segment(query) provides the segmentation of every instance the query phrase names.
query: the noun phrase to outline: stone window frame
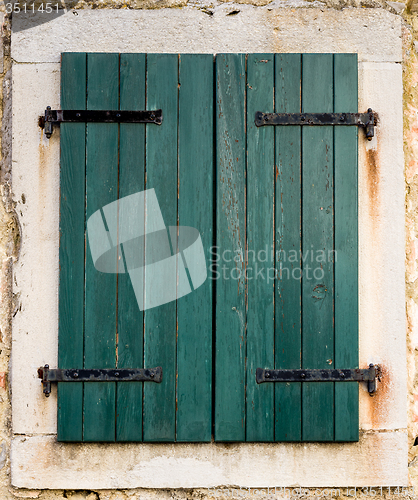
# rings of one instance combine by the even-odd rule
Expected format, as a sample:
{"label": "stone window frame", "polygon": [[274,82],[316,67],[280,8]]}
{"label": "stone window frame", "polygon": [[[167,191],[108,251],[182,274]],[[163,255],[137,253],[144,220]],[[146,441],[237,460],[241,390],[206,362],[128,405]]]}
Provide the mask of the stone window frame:
{"label": "stone window frame", "polygon": [[[13,191],[22,228],[21,254],[14,271],[15,291],[20,296],[21,306],[13,324],[11,375],[12,379],[12,486],[36,489],[182,488],[227,486],[246,487],[288,487],[296,484],[308,487],[408,485],[407,460],[406,362],[404,256],[404,192],[402,118],[401,22],[398,16],[376,9],[345,9],[341,11],[240,6],[238,15],[230,16],[231,3],[215,7],[211,16],[197,8],[146,10],[74,10],[47,23],[32,25],[12,33],[13,137]],[[56,442],[56,389],[48,400],[43,395],[35,370],[46,363],[57,366],[58,310],[59,132],[47,139],[37,125],[38,117],[47,106],[59,108],[60,54],[65,51],[211,53],[234,52],[357,52],[359,60],[359,111],[371,107],[379,113],[380,121],[375,138],[369,142],[359,133],[359,289],[360,367],[372,362],[383,365],[384,378],[374,399],[360,385],[360,441],[356,443],[241,443],[157,444],[151,443],[113,444],[69,444]]]}

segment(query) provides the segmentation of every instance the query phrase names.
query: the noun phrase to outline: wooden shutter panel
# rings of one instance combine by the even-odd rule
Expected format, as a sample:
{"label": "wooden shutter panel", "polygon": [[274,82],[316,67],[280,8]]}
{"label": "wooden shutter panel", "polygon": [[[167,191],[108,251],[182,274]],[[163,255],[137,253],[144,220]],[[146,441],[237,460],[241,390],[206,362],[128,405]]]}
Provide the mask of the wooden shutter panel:
{"label": "wooden shutter panel", "polygon": [[[144,336],[143,331],[144,313],[140,310],[136,301],[132,294],[132,285],[125,275],[118,279],[117,333],[118,337],[118,367],[125,368],[144,368],[143,344]],[[145,182],[145,126],[141,124],[126,124],[120,124],[119,151],[119,199],[144,190]],[[116,441],[142,441],[142,418],[143,386],[142,382],[119,382],[117,386],[116,431]],[[120,110],[142,110],[146,108],[146,56],[142,54],[120,54]]]}
{"label": "wooden shutter panel", "polygon": [[[217,83],[216,98],[217,112],[216,133],[217,155],[217,243],[220,254],[228,256],[216,285],[216,343],[215,440],[224,441],[349,441],[358,439],[358,386],[350,383],[328,383],[254,384],[256,367],[297,368],[358,367],[357,284],[357,130],[352,127],[303,127],[291,126],[255,129],[254,112],[357,112],[357,55],[307,54],[251,54],[247,55],[217,55],[216,66]],[[272,266],[271,250],[277,255],[276,266],[280,279],[269,282],[267,274]],[[303,279],[297,279],[299,269],[303,270]],[[321,251],[326,259],[317,263]],[[317,266],[317,278],[311,275]],[[262,259],[254,256],[263,251]]]}
{"label": "wooden shutter panel", "polygon": [[[334,205],[335,219],[334,246],[338,257],[334,268],[335,278],[335,368],[358,367],[358,243],[358,197],[357,132],[356,128],[345,127],[341,128],[335,127],[334,132]],[[359,419],[358,388],[356,382],[335,385],[335,441],[359,441]],[[358,104],[357,54],[341,54],[334,56],[334,111],[339,112],[356,112]]]}
{"label": "wooden shutter panel", "polygon": [[[84,366],[84,312],[85,252],[84,248],[85,206],[85,124],[66,124],[60,128],[60,246],[59,250],[60,272],[59,301],[59,339],[58,362],[60,368],[72,368]],[[83,404],[83,384],[58,384],[58,439],[65,441],[82,441]],[[86,54],[63,54],[61,64],[61,109],[86,109]]]}
{"label": "wooden shutter panel", "polygon": [[[112,368],[116,366],[116,341],[117,275],[113,273],[100,273],[96,271],[90,254],[87,250],[85,264],[85,323],[84,346],[84,368]],[[118,125],[114,123],[88,123],[86,133],[86,220],[98,210],[118,198]],[[115,441],[115,416],[116,382],[95,382],[84,384],[83,419],[83,440],[88,441]],[[87,60],[87,109],[119,109],[118,74],[119,59],[117,54],[89,54]]]}
{"label": "wooden shutter panel", "polygon": [[[292,262],[280,260],[277,264],[279,268],[280,283],[276,285],[274,297],[275,305],[275,368],[292,369],[301,369],[302,328],[301,289],[301,281],[297,279],[287,279],[301,268],[301,218],[302,212],[301,195],[301,129],[296,126],[284,126],[275,129],[275,233],[275,251],[287,255],[296,253],[298,257]],[[301,402],[301,383],[275,384],[275,441],[298,441],[302,439],[301,430],[302,407]],[[301,112],[301,83],[301,54],[277,54],[275,66],[275,112]]]}
{"label": "wooden shutter panel", "polygon": [[[246,167],[245,148],[245,100],[245,54],[221,54],[216,57],[216,164],[217,235],[216,242],[217,250],[223,258],[218,264],[227,277],[216,280],[216,318],[215,345],[216,349],[215,392],[215,440],[245,441],[245,338],[246,334],[245,281],[240,273],[244,268],[246,232],[245,215],[245,175]],[[229,278],[235,272],[236,280]]]}
{"label": "wooden shutter panel", "polygon": [[[214,127],[213,112],[213,55],[179,55],[179,186],[178,213],[179,225],[195,227],[200,232],[205,250],[213,246],[213,215],[214,181],[213,158],[214,153],[213,134]],[[206,283],[190,294],[179,300],[177,306],[178,331],[177,360],[178,379],[177,386],[177,416],[176,437],[177,441],[211,441],[212,429],[212,319],[213,301],[212,280],[207,279]]]}
{"label": "wooden shutter panel", "polygon": [[[97,123],[61,125],[61,200],[59,366],[65,368],[134,368],[163,366],[162,384],[134,382],[60,383],[58,389],[58,437],[59,441],[211,441],[212,431],[216,441],[358,441],[358,383],[327,383],[255,384],[255,368],[354,368],[358,366],[357,249],[357,129],[353,127],[255,127],[254,112],[353,112],[357,111],[357,57],[352,54],[229,54],[213,55],[123,54],[66,54],[62,56],[62,109],[163,109],[163,125]],[[145,189],[154,189],[167,226],[190,226],[199,229],[206,255],[209,277],[203,285],[181,299],[141,312],[127,274],[98,273],[94,268],[85,237],[86,218],[106,204]],[[315,264],[318,250],[325,252],[326,260],[318,263],[321,279],[307,279],[308,264]],[[210,259],[216,254],[220,257],[216,274]],[[305,275],[298,280],[299,268]]]}
{"label": "wooden shutter panel", "polygon": [[[90,123],[86,125],[70,123],[62,125],[61,158],[60,287],[59,366],[65,368],[132,368],[163,366],[163,383],[144,385],[138,382],[59,383],[58,440],[66,441],[211,441],[212,360],[212,280],[208,281],[182,301],[167,303],[155,309],[140,311],[127,274],[98,273],[94,268],[85,236],[85,222],[90,215],[111,201],[154,187],[167,226],[188,225],[198,228],[205,248],[212,246],[213,160],[213,55],[194,56],[127,54],[79,54],[65,53],[62,57],[62,109],[92,109],[163,109],[163,125],[154,128],[139,124]],[[199,316],[198,324],[193,313]]]}
{"label": "wooden shutter panel", "polygon": [[[333,191],[334,187],[333,176],[333,127],[304,127],[302,131],[302,240],[301,247],[303,255],[308,250],[308,258],[302,265],[313,264],[311,251],[323,250],[326,254],[326,260],[323,264],[323,280],[309,280],[306,274],[302,279],[302,368],[326,368],[334,366],[334,332],[333,325],[334,273],[333,264],[328,257],[328,252],[333,250]],[[302,439],[332,441],[334,433],[334,383],[305,383],[302,388]],[[302,55],[302,112],[333,112],[333,56],[329,54],[323,55]]]}

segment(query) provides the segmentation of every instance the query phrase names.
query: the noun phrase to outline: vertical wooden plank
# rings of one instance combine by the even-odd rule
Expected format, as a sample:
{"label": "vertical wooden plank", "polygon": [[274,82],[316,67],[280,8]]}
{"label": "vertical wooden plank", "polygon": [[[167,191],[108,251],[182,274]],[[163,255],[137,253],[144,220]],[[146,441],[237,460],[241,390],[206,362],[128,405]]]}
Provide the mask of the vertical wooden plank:
{"label": "vertical wooden plank", "polygon": [[[301,369],[301,158],[301,127],[295,126],[275,127],[276,146],[275,241],[275,249],[278,280],[275,289],[275,367],[285,369]],[[275,441],[301,441],[301,383],[290,384],[275,384]],[[275,54],[275,112],[300,112],[301,54]]]}
{"label": "vertical wooden plank", "polygon": [[[358,368],[358,234],[357,225],[358,217],[357,202],[358,198],[357,185],[358,178],[357,167],[357,127],[334,127],[334,162],[335,182],[334,186],[335,204],[335,359],[335,368]],[[359,420],[358,383],[335,383],[335,441],[359,441]],[[357,54],[334,54],[334,112],[358,112]]]}
{"label": "vertical wooden plank", "polygon": [[[59,338],[58,361],[60,368],[79,368],[83,366],[84,299],[84,263],[85,191],[85,124],[63,123],[60,129],[60,146],[61,150],[60,169],[60,247],[59,251],[60,269],[59,310]],[[82,418],[83,384],[58,383],[58,441],[82,441]],[[86,109],[86,53],[63,53],[61,63],[61,109]]]}
{"label": "vertical wooden plank", "polygon": [[[125,368],[143,368],[143,312],[138,305],[128,273],[118,275],[118,367]],[[119,199],[144,191],[145,163],[145,124],[125,124],[120,124],[119,179]],[[142,382],[119,382],[117,386],[117,418],[116,441],[142,441]],[[120,54],[120,110],[145,110],[146,54]],[[132,213],[129,221],[125,219],[120,219],[120,224],[142,225],[137,216],[144,214]]]}
{"label": "vertical wooden plank", "polygon": [[245,213],[245,155],[246,141],[245,118],[245,87],[246,83],[245,54],[221,54],[216,56],[216,153],[217,169],[216,176],[217,202],[217,239],[218,277],[216,283],[215,412],[215,441],[245,441],[245,346],[246,324],[245,277],[246,228]]}
{"label": "vertical wooden plank", "polygon": [[[333,264],[328,255],[333,249],[333,127],[302,127],[302,215],[302,258],[303,262],[302,293],[303,322],[302,353],[302,367],[311,369],[320,368],[332,368],[334,364],[334,338],[333,309],[334,303]],[[303,383],[302,394],[302,437],[304,441],[329,441],[334,439],[334,383]],[[333,54],[303,54],[302,59],[302,112],[333,112]]]}
{"label": "vertical wooden plank", "polygon": [[[163,109],[163,122],[160,127],[147,127],[146,142],[147,165],[146,170],[146,189],[154,189],[166,226],[177,226],[177,188],[178,178],[177,174],[178,102],[178,54],[149,54],[147,58],[147,109]],[[163,379],[161,384],[144,384],[143,441],[175,441],[176,379],[176,301],[171,301],[157,307],[145,310],[144,351],[145,357],[145,367],[163,366]],[[147,237],[146,242],[148,254],[152,239]],[[145,281],[152,280],[146,269]],[[162,292],[155,289],[155,293]]]}
{"label": "vertical wooden plank", "polygon": [[[104,273],[97,271],[94,267],[90,252],[88,248],[86,262],[85,335],[85,368],[111,368],[116,366],[116,273]],[[109,123],[88,123],[87,128],[86,167],[86,219],[107,204],[117,199],[118,173],[118,125]],[[111,382],[84,383],[84,441],[115,441],[115,383]],[[118,109],[119,102],[119,54],[97,54],[87,55],[87,82],[88,88],[87,109]]]}
{"label": "vertical wooden plank", "polygon": [[[179,180],[179,226],[190,226],[196,228],[200,233],[205,252],[208,252],[213,243],[213,55],[192,54],[179,56]],[[178,404],[176,441],[211,441],[212,409],[212,280],[207,278],[204,284],[179,300],[177,305],[178,323]],[[194,289],[193,274],[189,278]],[[194,262],[186,262],[190,266]]]}
{"label": "vertical wooden plank", "polygon": [[246,266],[248,278],[247,289],[247,331],[246,402],[246,441],[274,441],[274,384],[256,384],[256,367],[268,368],[274,366],[274,289],[275,275],[273,245],[273,236],[274,216],[273,212],[274,194],[274,127],[256,127],[254,120],[256,111],[272,112],[274,108],[274,54],[249,54],[247,58],[247,250],[247,261]]}

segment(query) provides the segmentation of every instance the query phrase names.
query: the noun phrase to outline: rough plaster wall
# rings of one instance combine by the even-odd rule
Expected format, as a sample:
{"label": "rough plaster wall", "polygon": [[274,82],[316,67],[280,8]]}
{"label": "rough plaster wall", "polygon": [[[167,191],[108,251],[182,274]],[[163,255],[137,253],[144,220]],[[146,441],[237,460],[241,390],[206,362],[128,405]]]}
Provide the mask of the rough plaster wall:
{"label": "rough plaster wall", "polygon": [[410,6],[410,11],[405,16],[406,23],[403,32],[404,68],[404,139],[406,191],[405,195],[406,221],[406,301],[407,323],[408,389],[409,396],[408,407],[408,436],[410,441],[409,464],[411,483],[418,487],[418,446],[414,446],[415,440],[418,435],[418,393],[417,389],[418,377],[418,269],[417,261],[418,255],[418,150],[417,134],[418,130],[418,58],[417,54],[418,46],[417,36],[418,32],[418,2],[414,0]]}
{"label": "rough plaster wall", "polygon": [[[10,397],[8,379],[8,364],[11,345],[11,317],[19,310],[19,298],[12,295],[12,264],[19,254],[20,231],[18,217],[14,210],[11,173],[11,145],[10,40],[10,21],[6,15],[2,27],[2,46],[0,50],[0,75],[2,95],[0,109],[1,126],[0,175],[1,188],[0,207],[0,252],[2,271],[0,277],[1,304],[0,309],[0,500],[19,498],[90,500],[126,500],[131,499],[152,500],[156,499],[201,500],[236,498],[269,498],[268,492],[251,493],[242,491],[233,494],[230,490],[213,492],[202,490],[161,490],[85,491],[19,490],[11,487],[9,475],[10,411]],[[250,3],[256,5],[272,4],[276,7],[293,8],[310,6],[339,9],[349,6],[357,8],[366,7],[383,8],[403,17],[404,71],[404,126],[406,229],[406,274],[407,294],[406,298],[408,353],[408,383],[409,395],[408,418],[408,431],[410,447],[410,479],[418,497],[418,446],[413,446],[418,433],[418,216],[418,4],[418,0],[410,0],[407,5],[400,2],[387,2],[383,0],[326,0],[322,1],[288,0],[241,0],[237,3]],[[96,0],[90,2],[66,2],[67,6],[82,8],[142,8],[179,7],[187,3],[211,15],[220,3],[201,0]],[[386,498],[400,499],[401,495],[390,493],[385,488],[382,495]],[[331,498],[331,494],[323,495],[311,489],[309,497]],[[230,3],[231,14],[239,15],[240,5]],[[294,493],[292,498],[306,498],[307,495]],[[277,498],[289,495],[289,490],[286,495],[278,494]],[[373,494],[360,495],[370,498]]]}

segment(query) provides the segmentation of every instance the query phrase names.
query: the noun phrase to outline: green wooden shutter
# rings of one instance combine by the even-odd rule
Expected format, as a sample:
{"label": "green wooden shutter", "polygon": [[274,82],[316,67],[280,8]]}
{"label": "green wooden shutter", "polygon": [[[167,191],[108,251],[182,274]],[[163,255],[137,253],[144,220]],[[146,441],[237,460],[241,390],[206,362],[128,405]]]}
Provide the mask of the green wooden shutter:
{"label": "green wooden shutter", "polygon": [[[163,367],[162,384],[132,382],[60,383],[58,387],[58,440],[63,441],[210,441],[213,433],[215,441],[358,441],[358,383],[325,383],[255,384],[255,368],[354,368],[358,366],[357,244],[357,129],[353,127],[255,127],[254,112],[357,112],[357,56],[352,54],[223,54],[219,55],[129,54],[63,54],[62,59],[61,109],[163,109],[163,125],[95,123],[61,125],[61,187],[59,364],[60,368]],[[204,284],[178,300],[141,312],[127,274],[99,273],[94,267],[85,235],[86,219],[106,204],[145,189],[155,189],[166,226],[190,226],[199,229],[206,255],[208,278]]]}

